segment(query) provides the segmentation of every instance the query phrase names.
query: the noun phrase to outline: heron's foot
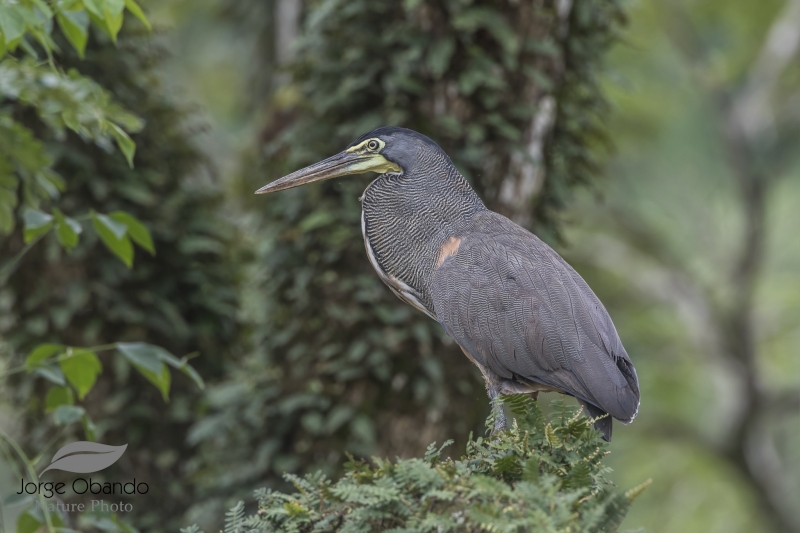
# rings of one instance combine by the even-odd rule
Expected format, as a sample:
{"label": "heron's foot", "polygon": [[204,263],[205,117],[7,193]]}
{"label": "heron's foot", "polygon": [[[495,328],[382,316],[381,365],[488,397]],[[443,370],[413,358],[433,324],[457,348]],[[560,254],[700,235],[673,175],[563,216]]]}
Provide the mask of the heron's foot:
{"label": "heron's foot", "polygon": [[493,416],[494,414],[494,426],[491,431],[491,435],[495,435],[502,431],[506,430],[508,426],[507,421],[498,389],[493,383],[487,380],[487,392],[491,401]]}
{"label": "heron's foot", "polygon": [[493,435],[506,430],[508,426],[506,417],[501,405],[497,405],[498,412],[494,422],[494,426],[491,433]]}

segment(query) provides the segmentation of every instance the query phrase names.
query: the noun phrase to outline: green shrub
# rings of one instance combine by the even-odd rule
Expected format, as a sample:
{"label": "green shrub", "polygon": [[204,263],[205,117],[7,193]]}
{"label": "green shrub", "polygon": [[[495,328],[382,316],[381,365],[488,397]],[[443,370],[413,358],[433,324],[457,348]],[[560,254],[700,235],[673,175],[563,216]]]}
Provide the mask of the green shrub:
{"label": "green shrub", "polygon": [[[226,514],[225,533],[270,532],[429,532],[515,531],[576,532],[616,531],[634,498],[646,487],[646,483],[624,494],[604,477],[609,470],[601,463],[609,448],[578,408],[567,406],[561,399],[553,401],[554,410],[548,421],[534,400],[526,395],[512,395],[503,399],[517,420],[509,430],[485,438],[469,439],[465,456],[458,460],[442,459],[442,451],[451,441],[438,448],[432,443],[423,458],[401,459],[393,462],[375,457],[371,462],[350,459],[343,477],[334,481],[319,473],[304,476],[286,475],[296,490],[290,494],[264,489],[257,490],[258,512],[247,516],[242,501]],[[194,526],[181,530],[185,533],[200,531]],[[486,427],[493,427],[491,416]]]}

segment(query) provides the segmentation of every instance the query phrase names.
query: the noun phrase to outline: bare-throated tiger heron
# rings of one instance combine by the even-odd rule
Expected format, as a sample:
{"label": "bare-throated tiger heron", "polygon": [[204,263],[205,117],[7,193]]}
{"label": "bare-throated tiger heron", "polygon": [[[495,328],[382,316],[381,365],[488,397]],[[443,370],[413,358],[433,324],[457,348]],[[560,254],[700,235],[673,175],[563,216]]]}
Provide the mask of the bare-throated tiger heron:
{"label": "bare-throated tiger heron", "polygon": [[[438,321],[483,374],[489,396],[493,399],[499,394],[556,391],[575,396],[592,418],[599,418],[594,424],[607,441],[611,439],[612,417],[628,424],[637,414],[640,396],[636,371],[619,338],[608,312],[583,279],[547,244],[507,218],[488,209],[442,149],[428,137],[408,129],[384,126],[360,137],[343,152],[277,180],[255,192],[268,193],[341,176],[372,171],[380,174],[363,193],[361,223],[367,254],[378,275],[400,299]],[[497,426],[506,425],[502,416]]]}

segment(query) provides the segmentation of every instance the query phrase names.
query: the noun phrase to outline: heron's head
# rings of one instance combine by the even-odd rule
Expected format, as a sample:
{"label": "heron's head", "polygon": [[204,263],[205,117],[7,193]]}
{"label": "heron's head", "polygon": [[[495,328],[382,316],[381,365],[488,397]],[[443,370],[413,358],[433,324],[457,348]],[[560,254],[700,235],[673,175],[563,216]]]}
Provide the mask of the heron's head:
{"label": "heron's head", "polygon": [[361,136],[343,151],[329,158],[281,178],[257,190],[255,194],[263,194],[287,189],[318,181],[330,179],[352,174],[358,174],[368,172],[401,174],[410,170],[416,165],[422,153],[433,150],[445,154],[431,139],[412,130],[398,127],[382,127]]}

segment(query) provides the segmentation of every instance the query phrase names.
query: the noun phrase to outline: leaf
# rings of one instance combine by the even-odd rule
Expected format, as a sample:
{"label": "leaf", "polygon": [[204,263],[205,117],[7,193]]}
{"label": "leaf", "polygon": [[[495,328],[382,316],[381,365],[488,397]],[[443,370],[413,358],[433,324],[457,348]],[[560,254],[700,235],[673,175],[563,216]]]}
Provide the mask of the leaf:
{"label": "leaf", "polygon": [[104,469],[115,463],[122,456],[128,445],[113,446],[87,441],[78,441],[66,445],[57,451],[52,458],[51,463],[39,476],[52,469],[75,473],[93,473]]}
{"label": "leaf", "polygon": [[84,414],[81,420],[87,440],[94,441],[96,438],[96,426],[88,415],[89,414]]}
{"label": "leaf", "polygon": [[171,377],[168,369],[166,365],[162,364],[159,372],[153,372],[145,368],[134,364],[134,366],[141,374],[158,388],[162,395],[164,401],[169,401],[169,392],[171,381]]}
{"label": "leaf", "polygon": [[109,123],[111,129],[111,133],[114,137],[120,149],[123,153],[127,161],[130,168],[134,167],[133,162],[133,158],[135,154],[136,146],[134,142],[125,131],[114,123]]}
{"label": "leaf", "polygon": [[61,370],[58,366],[54,365],[49,365],[47,366],[39,367],[34,370],[34,373],[39,375],[52,382],[58,385],[65,385],[66,383],[64,376]]}
{"label": "leaf", "polygon": [[105,215],[94,213],[92,215],[92,222],[95,229],[107,248],[116,255],[130,268],[133,264],[133,257],[134,253],[131,241],[126,234],[127,230],[127,226]]}
{"label": "leaf", "polygon": [[204,386],[204,381],[194,368],[189,365],[186,359],[179,359],[163,348],[145,343],[138,342],[136,343],[117,343],[116,346],[131,363],[140,365],[155,373],[161,372],[160,364],[165,363],[179,370],[191,378],[196,385],[203,390]]}
{"label": "leaf", "polygon": [[185,374],[201,389],[205,389],[204,381],[197,371],[185,361],[178,369]]}
{"label": "leaf", "polygon": [[45,18],[50,19],[53,17],[53,13],[50,7],[44,0],[31,0],[36,7],[44,14]]}
{"label": "leaf", "polygon": [[78,397],[82,400],[93,387],[96,381],[97,377],[102,371],[102,366],[96,354],[88,350],[80,349],[75,349],[68,353],[69,357],[60,361],[60,366],[68,382],[75,388],[78,393]]}
{"label": "leaf", "polygon": [[164,360],[160,352],[161,350],[171,356],[166,350],[146,343],[138,342],[133,343],[116,343],[116,348],[133,364],[144,368],[154,373],[160,373],[163,366]]}
{"label": "leaf", "polygon": [[23,212],[24,230],[24,239],[25,243],[29,243],[50,230],[53,226],[53,216],[38,210],[28,208]]}
{"label": "leaf", "polygon": [[55,411],[59,407],[63,405],[73,405],[74,401],[72,391],[69,387],[62,386],[60,387],[54,387],[49,390],[45,402],[45,412],[48,413]]}
{"label": "leaf", "polygon": [[99,18],[104,18],[104,4],[103,0],[83,0],[83,4],[86,9],[92,14]]}
{"label": "leaf", "polygon": [[62,10],[55,15],[61,30],[78,53],[80,58],[83,59],[86,45],[88,40],[88,34],[89,18],[84,11],[72,11]]}
{"label": "leaf", "polygon": [[59,344],[40,344],[26,357],[25,364],[27,368],[32,369],[37,366],[43,361],[56,354],[64,351],[65,347]]}
{"label": "leaf", "polygon": [[64,215],[60,210],[56,209],[53,210],[56,223],[56,233],[58,240],[68,251],[75,247],[78,243],[79,239],[78,235],[82,232],[82,227],[77,221]]}
{"label": "leaf", "polygon": [[53,414],[54,422],[58,425],[68,425],[78,421],[82,418],[86,411],[81,406],[68,405],[64,405],[57,407]]}
{"label": "leaf", "polygon": [[16,528],[17,533],[34,533],[42,526],[42,522],[40,521],[31,514],[30,511],[26,511],[20,515],[17,521]]}
{"label": "leaf", "polygon": [[125,7],[125,0],[104,0],[104,10],[109,13],[116,15],[120,14],[124,11]]}
{"label": "leaf", "polygon": [[133,0],[125,0],[125,5],[130,12],[146,26],[148,30],[152,30],[151,24],[149,22],[140,6]]}
{"label": "leaf", "polygon": [[148,229],[138,220],[128,213],[121,211],[117,211],[109,215],[110,218],[126,225],[127,229],[127,233],[131,239],[153,255],[155,255],[155,250],[151,235]]}
{"label": "leaf", "polygon": [[[120,29],[121,29],[123,21],[123,15],[121,11],[119,13],[115,13],[107,6],[111,1],[106,0],[106,6],[104,10],[104,20],[112,38],[112,41],[115,42]],[[124,3],[120,2],[123,8],[124,10]]]}
{"label": "leaf", "polygon": [[115,221],[106,215],[96,213],[92,215],[93,220],[97,220],[102,226],[110,231],[115,239],[120,240],[127,234],[127,226],[124,225]]}
{"label": "leaf", "polygon": [[20,12],[18,7],[11,5],[0,5],[0,29],[2,32],[6,46],[22,37],[25,31],[25,21],[23,16]]}
{"label": "leaf", "polygon": [[[134,343],[117,343],[116,347],[144,377],[153,383],[161,392],[167,402],[171,379],[169,371],[165,363],[169,364],[184,371],[183,366],[189,366],[183,363],[166,350],[160,347],[140,342]],[[203,382],[197,374],[196,378]]]}

